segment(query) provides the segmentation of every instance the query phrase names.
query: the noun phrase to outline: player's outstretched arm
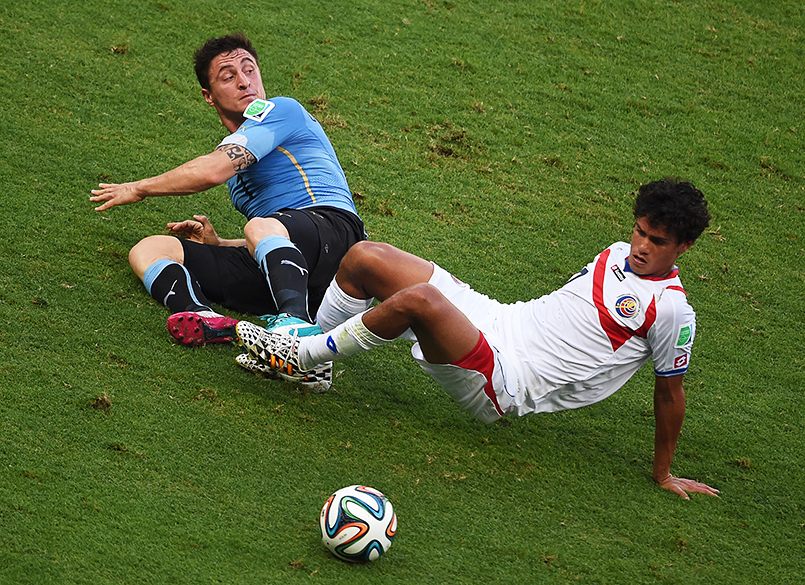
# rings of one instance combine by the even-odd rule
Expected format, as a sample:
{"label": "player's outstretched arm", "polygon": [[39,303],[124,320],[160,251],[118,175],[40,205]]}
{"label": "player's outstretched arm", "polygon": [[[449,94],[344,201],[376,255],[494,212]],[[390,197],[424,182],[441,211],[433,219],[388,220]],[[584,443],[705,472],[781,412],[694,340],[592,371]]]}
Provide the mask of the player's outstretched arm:
{"label": "player's outstretched arm", "polygon": [[223,150],[216,150],[209,154],[201,156],[160,175],[132,182],[119,184],[101,183],[98,188],[91,191],[90,201],[100,203],[94,210],[104,211],[112,207],[140,202],[147,197],[177,195],[184,195],[200,192],[222,184],[238,171],[229,154]]}
{"label": "player's outstretched arm", "polygon": [[683,375],[668,377],[655,377],[654,403],[655,423],[655,451],[653,469],[653,478],[661,488],[667,489],[686,499],[690,499],[688,493],[694,492],[717,496],[718,490],[699,482],[688,479],[671,476],[670,467],[681,430],[685,412],[685,395],[682,383]]}

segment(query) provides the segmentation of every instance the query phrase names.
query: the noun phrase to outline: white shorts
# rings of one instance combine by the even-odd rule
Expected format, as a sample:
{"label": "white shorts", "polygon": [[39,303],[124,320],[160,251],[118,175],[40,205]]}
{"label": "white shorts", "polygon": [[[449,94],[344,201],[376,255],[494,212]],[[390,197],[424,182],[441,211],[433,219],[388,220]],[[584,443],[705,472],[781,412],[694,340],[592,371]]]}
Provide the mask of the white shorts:
{"label": "white shorts", "polygon": [[482,333],[476,348],[456,364],[432,364],[425,360],[418,342],[412,348],[412,354],[422,369],[444,388],[447,393],[464,409],[483,422],[490,423],[500,418],[512,403],[514,397],[506,391],[503,360],[495,344],[494,335],[485,331],[490,330],[496,310],[500,303],[472,289],[434,263],[434,272],[428,283],[439,289],[449,301],[465,314]]}

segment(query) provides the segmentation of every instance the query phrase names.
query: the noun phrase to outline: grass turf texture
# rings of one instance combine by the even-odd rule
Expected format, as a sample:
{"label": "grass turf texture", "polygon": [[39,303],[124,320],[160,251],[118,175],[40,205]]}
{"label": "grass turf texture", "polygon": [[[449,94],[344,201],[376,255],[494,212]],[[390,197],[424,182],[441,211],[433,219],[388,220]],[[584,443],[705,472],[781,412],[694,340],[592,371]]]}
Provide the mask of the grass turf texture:
{"label": "grass turf texture", "polygon": [[[0,299],[0,583],[554,583],[798,583],[805,572],[802,391],[803,285],[805,207],[802,46],[805,16],[801,2],[620,2],[468,1],[221,3],[220,2],[33,1],[0,6],[0,120],[4,135]],[[339,154],[371,236],[435,260],[484,292],[509,302],[550,292],[605,246],[630,234],[632,193],[640,182],[681,174],[706,192],[714,217],[711,228],[679,263],[700,326],[692,369],[686,378],[688,413],[673,471],[718,487],[723,497],[681,500],[652,484],[652,374],[647,368],[611,399],[581,411],[513,419],[487,427],[463,413],[413,364],[403,342],[344,361],[333,392],[309,396],[238,370],[233,347],[178,348],[164,329],[167,312],[148,297],[125,263],[128,249],[145,235],[163,232],[165,222],[205,212],[224,237],[236,237],[243,225],[222,188],[188,198],[157,199],[96,215],[87,197],[94,184],[147,177],[211,150],[224,133],[196,87],[190,56],[204,38],[244,29],[258,48],[268,94],[295,96],[323,122]],[[332,490],[362,482],[386,492],[399,514],[399,534],[388,554],[370,567],[350,566],[330,557],[318,540],[318,510]]]}

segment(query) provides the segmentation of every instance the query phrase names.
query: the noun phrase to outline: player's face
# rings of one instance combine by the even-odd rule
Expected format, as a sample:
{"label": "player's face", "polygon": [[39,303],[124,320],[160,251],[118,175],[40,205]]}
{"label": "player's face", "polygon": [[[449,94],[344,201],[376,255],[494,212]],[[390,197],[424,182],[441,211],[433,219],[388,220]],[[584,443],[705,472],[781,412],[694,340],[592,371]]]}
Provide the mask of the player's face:
{"label": "player's face", "polygon": [[257,98],[265,99],[265,92],[262,81],[260,70],[252,55],[244,49],[238,49],[232,52],[219,55],[212,60],[209,70],[210,90],[201,89],[205,99],[209,104],[214,106],[222,117],[231,118],[242,118],[242,114],[250,102]]}
{"label": "player's face", "polygon": [[629,259],[629,265],[634,272],[641,276],[648,276],[663,277],[668,275],[673,269],[679,255],[691,247],[693,243],[677,243],[674,237],[669,234],[663,226],[652,227],[645,216],[636,220],[631,240],[631,249]]}

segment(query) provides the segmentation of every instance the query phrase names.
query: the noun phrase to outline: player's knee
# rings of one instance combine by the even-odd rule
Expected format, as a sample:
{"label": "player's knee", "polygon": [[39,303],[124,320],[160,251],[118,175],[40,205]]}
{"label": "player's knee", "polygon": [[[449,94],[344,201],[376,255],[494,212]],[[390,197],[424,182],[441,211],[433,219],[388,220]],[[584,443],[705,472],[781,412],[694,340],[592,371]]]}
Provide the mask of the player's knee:
{"label": "player's knee", "polygon": [[281,236],[289,239],[290,237],[288,232],[284,225],[276,219],[272,218],[255,217],[249,220],[244,227],[244,235],[251,249],[264,238],[271,236]]}
{"label": "player's knee", "polygon": [[153,235],[140,240],[129,252],[129,263],[133,271],[140,276],[141,276],[148,267],[155,262],[162,259],[167,259],[183,263],[183,249],[181,243],[176,237],[164,235]]}
{"label": "player's knee", "polygon": [[367,282],[367,279],[376,279],[379,273],[386,269],[388,244],[365,240],[352,245],[342,260],[338,270],[352,282]]}
{"label": "player's knee", "polygon": [[400,304],[400,309],[404,311],[416,321],[432,319],[434,315],[442,314],[448,301],[440,291],[434,286],[428,283],[419,283],[405,289],[396,295]]}

